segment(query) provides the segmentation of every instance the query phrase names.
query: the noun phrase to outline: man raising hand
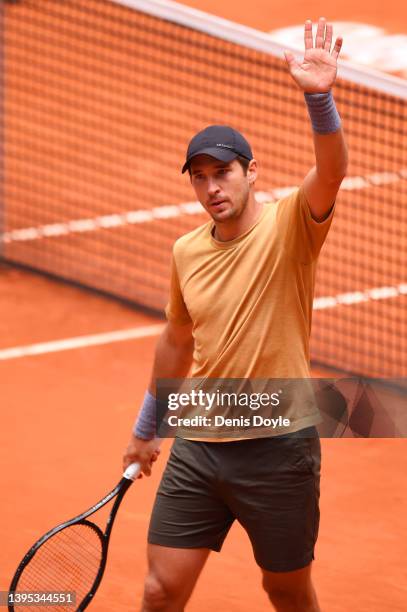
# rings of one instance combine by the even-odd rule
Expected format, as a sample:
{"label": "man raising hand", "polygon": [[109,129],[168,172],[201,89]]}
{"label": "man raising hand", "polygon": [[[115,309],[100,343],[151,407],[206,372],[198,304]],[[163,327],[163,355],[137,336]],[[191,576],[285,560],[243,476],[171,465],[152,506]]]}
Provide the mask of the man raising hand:
{"label": "man raising hand", "polygon": [[[339,117],[331,92],[336,76],[341,39],[337,39],[332,52],[332,27],[320,18],[314,46],[311,21],[305,23],[305,56],[300,65],[290,53],[284,53],[290,74],[304,94],[312,125],[316,163],[297,190],[280,201],[263,205],[254,197],[258,169],[250,145],[244,136],[229,126],[211,125],[191,138],[182,172],[189,172],[192,188],[211,220],[176,241],[173,252],[170,297],[166,312],[168,323],[158,342],[151,382],[124,458],[124,467],[137,460],[147,476],[157,455],[156,424],[156,380],[162,378],[210,378],[269,379],[277,378],[302,379],[310,377],[309,347],[316,264],[332,220],[336,196],[347,169],[347,150]],[[315,426],[319,421],[317,407],[297,400],[288,429],[274,431],[264,428],[252,439],[219,439],[212,430],[199,440],[177,436],[159,488],[151,518],[148,539],[149,572],[146,580],[142,611],[182,612],[211,550],[219,552],[232,523],[237,519],[249,535],[256,561],[262,573],[262,584],[277,612],[316,612],[320,610],[310,576],[319,523],[320,441]]]}

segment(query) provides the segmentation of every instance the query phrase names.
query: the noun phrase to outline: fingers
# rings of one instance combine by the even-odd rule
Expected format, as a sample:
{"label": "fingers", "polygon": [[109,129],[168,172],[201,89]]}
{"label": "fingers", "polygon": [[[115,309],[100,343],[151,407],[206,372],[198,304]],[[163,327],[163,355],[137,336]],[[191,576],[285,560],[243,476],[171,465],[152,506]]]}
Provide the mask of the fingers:
{"label": "fingers", "polygon": [[150,457],[142,457],[137,453],[126,453],[123,459],[123,471],[125,471],[129,465],[135,462],[139,462],[141,466],[141,470],[140,474],[137,478],[141,478],[143,473],[147,476],[150,476],[152,471],[151,468],[153,463],[156,462],[160,453],[160,449],[156,449],[151,455]]}
{"label": "fingers", "polygon": [[151,463],[145,463],[147,464],[142,465],[142,473],[146,475],[147,477],[151,476]]}
{"label": "fingers", "polygon": [[123,458],[122,463],[123,471],[127,471],[126,470],[129,466],[131,464],[131,460],[129,459],[127,455],[126,454]]}
{"label": "fingers", "polygon": [[315,46],[317,48],[323,48],[324,46],[325,24],[326,26],[325,19],[326,18],[320,17],[318,21],[317,31],[316,35]]}
{"label": "fingers", "polygon": [[338,37],[336,40],[334,48],[332,52],[332,56],[336,59],[338,58],[340,51],[342,47],[343,41],[342,37]]}
{"label": "fingers", "polygon": [[[318,21],[315,42],[315,48],[319,48],[329,52],[330,54],[333,38],[333,28],[332,24],[326,23],[326,19],[324,17],[320,17]],[[314,48],[312,26],[312,20],[305,20],[304,34],[305,50]],[[335,59],[337,58],[341,49],[343,41],[342,37],[338,37],[336,40],[332,55]]]}
{"label": "fingers", "polygon": [[310,20],[306,20],[305,25],[304,31],[304,35],[305,49],[312,49],[313,47],[312,21]]}
{"label": "fingers", "polygon": [[142,474],[146,476],[150,476],[152,471],[152,466],[157,460],[161,452],[159,448],[157,448],[157,440],[141,440],[132,435],[132,436],[123,457],[123,468],[124,470],[132,463],[136,462],[140,464]]}
{"label": "fingers", "polygon": [[326,51],[330,52],[331,48],[333,32],[333,28],[331,24],[326,24],[326,28],[325,39],[323,47]]}

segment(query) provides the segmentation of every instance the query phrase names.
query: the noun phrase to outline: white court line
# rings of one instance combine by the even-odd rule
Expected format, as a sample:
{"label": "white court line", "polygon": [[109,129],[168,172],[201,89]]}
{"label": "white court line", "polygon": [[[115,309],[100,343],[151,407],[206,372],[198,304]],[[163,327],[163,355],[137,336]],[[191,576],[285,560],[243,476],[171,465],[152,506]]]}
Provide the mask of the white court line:
{"label": "white court line", "polygon": [[32,356],[55,352],[105,344],[154,336],[160,334],[164,327],[164,323],[155,325],[140,327],[92,335],[76,337],[54,341],[4,349],[0,351],[0,360],[8,360],[28,356]]}
{"label": "white court line", "polygon": [[[4,349],[0,350],[0,361],[61,351],[106,344],[159,335],[164,327],[165,323],[92,335],[76,337],[67,339]],[[323,310],[340,306],[349,306],[364,302],[394,298],[407,294],[407,283],[401,283],[396,286],[387,286],[371,288],[361,292],[359,291],[339,294],[335,296],[326,296],[314,298],[313,310]]]}
{"label": "white court line", "polygon": [[399,297],[403,295],[407,295],[407,283],[401,283],[396,286],[386,286],[370,288],[364,291],[358,291],[339,294],[335,296],[325,296],[315,298],[313,302],[313,310],[322,310],[342,305],[354,305],[363,302],[368,302],[372,300],[381,300]]}
{"label": "white court line", "polygon": [[[196,201],[191,201],[178,204],[157,206],[150,209],[141,209],[91,218],[73,219],[64,223],[54,223],[30,227],[19,228],[0,234],[0,244],[6,245],[17,242],[27,242],[31,241],[96,231],[101,230],[113,230],[118,228],[154,222],[164,219],[171,219],[188,215],[200,215],[204,213],[203,209],[200,203]],[[407,168],[401,168],[396,172],[385,172],[370,174],[363,176],[351,176],[344,179],[341,185],[342,190],[351,191],[398,182],[407,179]],[[268,191],[256,192],[256,198],[261,202],[276,201],[292,193],[298,186],[282,186]]]}

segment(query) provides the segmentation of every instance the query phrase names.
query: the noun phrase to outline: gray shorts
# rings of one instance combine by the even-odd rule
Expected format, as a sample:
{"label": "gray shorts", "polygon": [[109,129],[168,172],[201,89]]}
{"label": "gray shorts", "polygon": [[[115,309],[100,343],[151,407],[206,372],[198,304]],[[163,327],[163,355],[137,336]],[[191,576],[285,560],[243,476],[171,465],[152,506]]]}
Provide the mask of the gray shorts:
{"label": "gray shorts", "polygon": [[176,438],[158,490],[151,518],[148,537],[148,543],[177,548],[207,548],[220,552],[224,540],[235,518],[249,534],[257,564],[265,570],[279,572],[292,571],[307,566],[314,557],[314,547],[317,539],[319,523],[320,467],[321,463],[320,442],[316,429],[312,427],[298,433],[276,437],[227,442],[200,442]]}

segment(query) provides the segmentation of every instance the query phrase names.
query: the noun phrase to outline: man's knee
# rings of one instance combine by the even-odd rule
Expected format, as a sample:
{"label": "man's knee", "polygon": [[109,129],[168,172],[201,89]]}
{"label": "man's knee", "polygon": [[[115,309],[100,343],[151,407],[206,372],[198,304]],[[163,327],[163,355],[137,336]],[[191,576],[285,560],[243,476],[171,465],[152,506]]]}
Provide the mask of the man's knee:
{"label": "man's knee", "polygon": [[273,604],[278,611],[283,610],[316,610],[319,608],[315,608],[316,602],[315,595],[312,589],[296,589],[285,587],[272,587],[274,588],[267,587],[266,591],[272,604]]}
{"label": "man's knee", "polygon": [[310,610],[319,609],[315,607],[317,600],[309,572],[304,568],[304,574],[302,571],[291,574],[280,574],[273,576],[266,574],[263,575],[263,587],[267,593],[271,601],[277,610],[293,609],[300,610]]}
{"label": "man's knee", "polygon": [[179,594],[174,586],[167,584],[154,574],[149,574],[145,580],[143,600],[143,612],[157,612],[166,610],[169,606],[175,602]]}
{"label": "man's knee", "polygon": [[265,585],[263,584],[271,602],[279,609],[282,607],[289,605],[293,605],[301,603],[302,599],[300,591],[287,587]]}

